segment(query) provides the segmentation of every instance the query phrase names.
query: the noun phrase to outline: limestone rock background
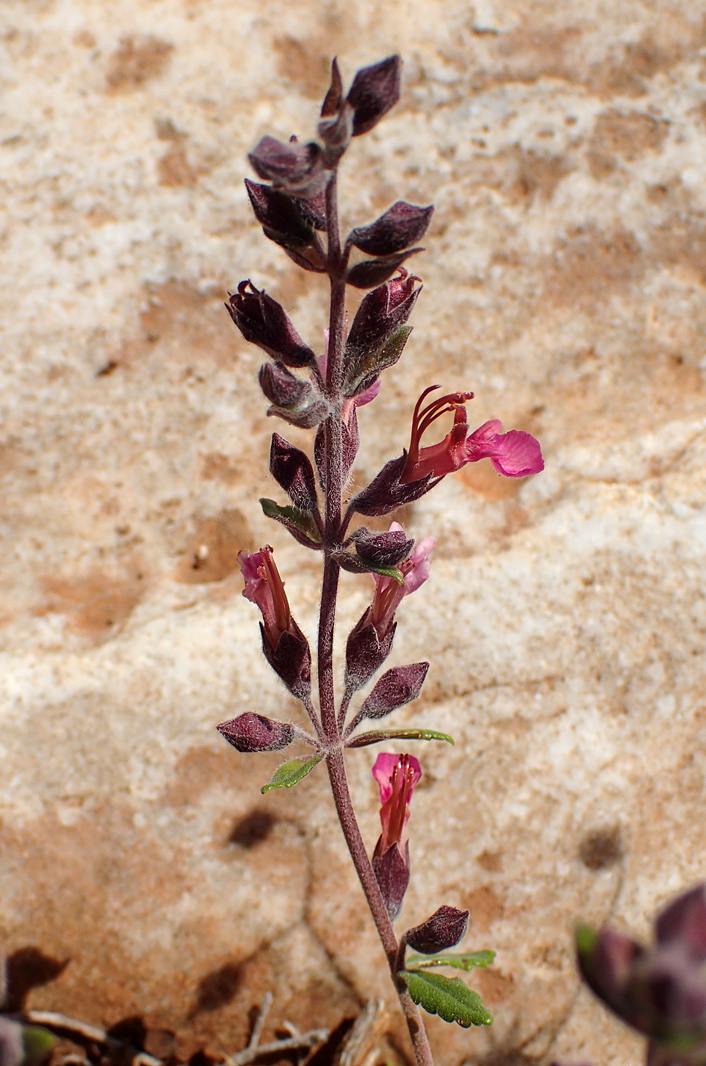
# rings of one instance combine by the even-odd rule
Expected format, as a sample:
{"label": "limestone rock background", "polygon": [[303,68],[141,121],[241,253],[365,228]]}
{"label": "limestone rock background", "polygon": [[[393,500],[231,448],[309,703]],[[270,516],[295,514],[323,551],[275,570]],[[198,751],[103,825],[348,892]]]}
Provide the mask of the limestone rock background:
{"label": "limestone rock background", "polygon": [[[424,253],[413,264],[425,281],[410,345],[374,405],[361,411],[360,485],[405,444],[413,401],[428,383],[475,390],[471,419],[498,417],[541,438],[548,468],[526,484],[500,479],[485,463],[463,470],[402,516],[414,535],[439,537],[431,581],[403,607],[393,661],[432,660],[422,700],[397,718],[453,732],[455,748],[426,745],[412,825],[413,882],[402,917],[414,925],[443,902],[472,908],[468,945],[497,949],[496,968],[473,977],[498,1019],[490,1031],[467,1033],[429,1020],[439,1062],[637,1061],[641,1046],[578,988],[570,947],[573,920],[614,918],[641,934],[658,902],[706,873],[704,659],[706,228],[706,8],[693,0],[585,0],[578,12],[557,0],[422,0],[379,7],[361,1],[131,0],[104,6],[84,0],[7,0],[0,10],[1,455],[3,560],[0,609],[3,673],[0,713],[0,947],[21,962],[43,955],[54,978],[26,1001],[110,1026],[136,1015],[149,1027],[175,1030],[179,1054],[240,1049],[250,1008],[273,990],[272,1024],[333,1025],[372,992],[389,998],[391,1055],[407,1053],[378,950],[333,817],[324,773],[315,773],[290,794],[258,795],[277,758],[241,758],[215,735],[214,724],[245,709],[296,716],[259,654],[255,609],[241,598],[236,552],[273,542],[299,622],[315,632],[317,564],[260,515],[256,498],[279,493],[265,475],[270,431],[255,378],[261,357],[237,336],[222,306],[225,291],[248,275],[283,302],[303,335],[320,351],[326,288],[262,238],[244,196],[245,154],[262,134],[310,133],[335,52],[347,74],[396,50],[405,57],[403,100],[387,120],[349,151],[341,189],[348,223],[370,221],[396,198],[437,205]],[[378,824],[369,750],[349,759],[365,837],[374,844]],[[341,641],[370,596],[368,581],[347,576],[339,630]]]}

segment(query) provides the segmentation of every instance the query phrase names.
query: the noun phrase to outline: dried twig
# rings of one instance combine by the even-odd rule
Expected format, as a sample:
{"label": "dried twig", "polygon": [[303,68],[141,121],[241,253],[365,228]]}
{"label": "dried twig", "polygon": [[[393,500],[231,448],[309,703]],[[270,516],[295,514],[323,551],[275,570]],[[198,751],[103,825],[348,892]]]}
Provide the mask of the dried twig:
{"label": "dried twig", "polygon": [[346,1038],[338,1059],[338,1066],[360,1066],[382,1020],[384,1005],[381,999],[370,999],[365,1005],[359,1014]]}
{"label": "dried twig", "polygon": [[[33,1024],[40,1025],[52,1031],[58,1030],[72,1037],[76,1036],[83,1040],[103,1045],[110,1048],[121,1049],[130,1048],[127,1044],[111,1036],[104,1030],[81,1021],[69,1017],[58,1012],[42,1011],[28,1011],[25,1016],[27,1020]],[[162,1060],[143,1052],[135,1049],[131,1059],[132,1066],[163,1066]]]}
{"label": "dried twig", "polygon": [[293,1050],[303,1050],[325,1042],[329,1036],[329,1031],[324,1029],[312,1030],[295,1037],[290,1037],[253,1047],[248,1046],[245,1050],[232,1056],[224,1056],[224,1062],[229,1066],[246,1066],[255,1062],[259,1057],[281,1052]]}

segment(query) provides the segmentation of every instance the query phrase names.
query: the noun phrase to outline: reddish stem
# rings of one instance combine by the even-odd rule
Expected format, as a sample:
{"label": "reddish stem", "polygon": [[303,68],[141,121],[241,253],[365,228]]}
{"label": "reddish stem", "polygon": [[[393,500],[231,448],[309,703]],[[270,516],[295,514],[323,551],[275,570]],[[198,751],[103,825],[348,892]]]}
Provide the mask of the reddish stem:
{"label": "reddish stem", "polygon": [[324,426],[325,458],[324,562],[320,608],[318,642],[318,667],[321,728],[329,749],[327,764],[333,796],[340,824],[384,950],[412,1041],[417,1066],[435,1066],[419,1009],[414,1003],[405,985],[399,978],[400,948],[358,826],[346,778],[341,732],[344,724],[345,706],[336,714],[333,662],[333,640],[339,576],[339,567],[330,554],[343,538],[342,519],[343,465],[342,440],[343,368],[347,253],[341,249],[338,215],[336,174],[334,170],[326,192],[328,250],[328,270],[331,292],[327,369],[325,388],[332,412]]}

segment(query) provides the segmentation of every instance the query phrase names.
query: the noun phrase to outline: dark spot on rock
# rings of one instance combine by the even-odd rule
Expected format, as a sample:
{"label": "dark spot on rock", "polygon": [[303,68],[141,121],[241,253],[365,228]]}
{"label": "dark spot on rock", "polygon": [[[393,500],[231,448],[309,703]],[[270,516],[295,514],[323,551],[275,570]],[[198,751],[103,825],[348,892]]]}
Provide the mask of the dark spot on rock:
{"label": "dark spot on rock", "polygon": [[96,377],[103,377],[111,375],[116,370],[120,363],[113,359],[109,359],[103,366],[96,371]]}
{"label": "dark spot on rock", "polygon": [[141,1016],[133,1015],[119,1021],[108,1030],[108,1035],[124,1044],[129,1045],[136,1049],[143,1050],[147,1028]]}
{"label": "dark spot on rock", "polygon": [[29,946],[15,951],[8,956],[6,962],[6,973],[8,990],[5,1009],[12,1013],[24,1010],[25,1000],[31,989],[48,984],[57,978],[68,965],[69,959],[61,961],[46,954],[37,947]]}
{"label": "dark spot on rock", "polygon": [[249,849],[264,841],[269,836],[276,821],[275,817],[266,810],[255,808],[234,825],[228,837],[228,844],[237,845],[245,849]]}
{"label": "dark spot on rock", "polygon": [[227,1005],[232,1001],[242,982],[243,973],[241,964],[232,962],[225,964],[218,969],[204,976],[199,983],[196,998],[196,1004],[190,1013],[190,1018],[204,1011],[213,1011]]}
{"label": "dark spot on rock", "polygon": [[174,578],[177,582],[187,584],[201,584],[221,581],[238,568],[238,553],[250,538],[247,521],[238,509],[225,509],[213,517],[197,518],[195,533],[174,573]]}
{"label": "dark spot on rock", "polygon": [[502,852],[498,851],[493,852],[486,849],[476,857],[476,861],[481,867],[489,872],[498,872],[502,870]]}
{"label": "dark spot on rock", "polygon": [[614,827],[596,829],[588,832],[583,839],[579,847],[579,857],[582,863],[590,870],[598,870],[615,865],[623,856],[624,852],[619,827]]}
{"label": "dark spot on rock", "polygon": [[128,91],[138,87],[150,78],[160,73],[164,67],[173,48],[170,43],[150,36],[142,37],[122,37],[116,52],[111,57],[106,77],[108,92]]}
{"label": "dark spot on rock", "polygon": [[197,176],[188,159],[185,147],[181,144],[175,144],[157,161],[158,185],[166,187],[193,186],[196,182]]}

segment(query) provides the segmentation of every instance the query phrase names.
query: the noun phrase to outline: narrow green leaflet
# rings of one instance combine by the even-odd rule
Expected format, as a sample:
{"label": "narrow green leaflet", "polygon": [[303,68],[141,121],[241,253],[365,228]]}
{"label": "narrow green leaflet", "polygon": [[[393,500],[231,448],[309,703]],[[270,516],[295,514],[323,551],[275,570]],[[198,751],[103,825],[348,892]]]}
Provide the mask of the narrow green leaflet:
{"label": "narrow green leaflet", "polygon": [[316,544],[321,544],[321,536],[311,513],[292,505],[282,506],[270,499],[261,498],[259,502],[265,515],[283,524],[292,531],[296,531],[303,535],[306,539]]}
{"label": "narrow green leaflet", "polygon": [[492,1025],[493,1017],[484,1004],[479,994],[468,988],[459,977],[451,979],[435,973],[401,971],[399,976],[404,980],[415,1003],[431,1014],[436,1014],[446,1022],[455,1022],[465,1028],[475,1025]]}
{"label": "narrow green leaflet", "polygon": [[287,761],[277,768],[269,783],[263,786],[260,791],[263,795],[271,790],[279,788],[291,788],[307,776],[324,757],[323,752],[316,755],[308,757],[297,757]]}
{"label": "narrow green leaflet", "polygon": [[455,742],[451,736],[434,730],[409,728],[411,729],[383,730],[372,731],[360,734],[347,741],[347,746],[351,748],[366,746],[390,740],[406,739],[435,740],[444,741],[453,745]]}
{"label": "narrow green leaflet", "polygon": [[442,954],[434,956],[412,955],[407,958],[407,965],[412,969],[418,970],[429,967],[448,966],[470,972],[475,967],[486,967],[492,964],[496,953],[491,950],[482,950],[473,953]]}
{"label": "narrow green leaflet", "polygon": [[373,572],[384,576],[393,578],[399,586],[404,585],[404,578],[402,573],[397,567],[377,567],[369,564],[365,564],[365,570],[368,572]]}

